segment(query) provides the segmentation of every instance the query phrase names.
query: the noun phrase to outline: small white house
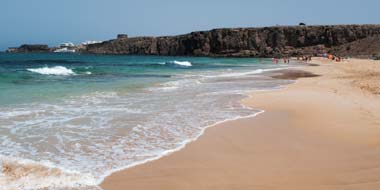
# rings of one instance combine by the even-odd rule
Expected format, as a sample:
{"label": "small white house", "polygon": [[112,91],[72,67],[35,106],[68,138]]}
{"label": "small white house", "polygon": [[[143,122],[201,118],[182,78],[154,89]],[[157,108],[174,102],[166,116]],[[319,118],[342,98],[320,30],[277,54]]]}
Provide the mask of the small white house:
{"label": "small white house", "polygon": [[71,42],[65,42],[67,43],[62,43],[60,44],[60,48],[66,48],[75,47],[75,45]]}
{"label": "small white house", "polygon": [[102,41],[86,41],[81,43],[83,44],[81,45],[87,45],[99,43],[102,43]]}
{"label": "small white house", "polygon": [[54,53],[74,53],[77,51],[74,49],[68,49],[67,47],[63,47],[65,48],[62,48],[54,50]]}

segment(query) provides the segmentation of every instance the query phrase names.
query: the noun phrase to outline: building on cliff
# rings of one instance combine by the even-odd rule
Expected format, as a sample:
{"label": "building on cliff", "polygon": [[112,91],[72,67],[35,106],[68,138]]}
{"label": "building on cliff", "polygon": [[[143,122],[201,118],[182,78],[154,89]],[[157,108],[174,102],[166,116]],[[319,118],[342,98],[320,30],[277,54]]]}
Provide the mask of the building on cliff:
{"label": "building on cliff", "polygon": [[64,42],[66,43],[62,43],[58,46],[60,47],[56,49],[52,52],[57,53],[75,53],[76,51],[76,47],[74,43],[70,42]]}

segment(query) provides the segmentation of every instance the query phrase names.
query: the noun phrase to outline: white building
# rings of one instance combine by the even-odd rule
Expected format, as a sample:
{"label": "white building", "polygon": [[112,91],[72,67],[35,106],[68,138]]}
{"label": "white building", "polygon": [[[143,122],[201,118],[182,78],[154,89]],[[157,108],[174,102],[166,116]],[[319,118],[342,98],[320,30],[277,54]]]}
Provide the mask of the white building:
{"label": "white building", "polygon": [[62,48],[54,50],[54,53],[74,53],[77,51],[74,49],[68,49],[67,47],[63,47],[65,48]]}
{"label": "white building", "polygon": [[67,43],[62,43],[60,44],[60,48],[68,48],[75,47],[75,45],[71,42],[65,42]]}
{"label": "white building", "polygon": [[81,45],[87,45],[99,43],[102,43],[104,41],[86,41],[81,43],[83,44]]}

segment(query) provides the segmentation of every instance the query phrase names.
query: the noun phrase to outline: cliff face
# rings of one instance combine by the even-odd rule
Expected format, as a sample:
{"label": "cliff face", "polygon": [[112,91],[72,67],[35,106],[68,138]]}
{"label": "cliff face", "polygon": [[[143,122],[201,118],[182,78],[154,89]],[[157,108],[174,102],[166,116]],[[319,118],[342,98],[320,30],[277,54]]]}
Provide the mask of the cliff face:
{"label": "cliff face", "polygon": [[380,35],[376,35],[374,36],[366,37],[366,38],[358,40],[348,43],[332,48],[331,52],[334,52],[339,55],[347,56],[351,56],[363,58],[371,58],[380,59]]}
{"label": "cliff face", "polygon": [[209,31],[191,32],[193,33],[176,36],[154,37],[142,37],[130,38],[123,36],[116,39],[97,44],[88,45],[84,51],[85,53],[108,54],[126,54],[149,55],[164,55],[205,56],[225,56],[248,57],[264,57],[305,55],[318,54],[333,50],[333,48],[357,41],[368,37],[372,37],[380,34],[380,25],[337,25],[335,26],[302,26],[251,28],[221,29],[216,29]]}

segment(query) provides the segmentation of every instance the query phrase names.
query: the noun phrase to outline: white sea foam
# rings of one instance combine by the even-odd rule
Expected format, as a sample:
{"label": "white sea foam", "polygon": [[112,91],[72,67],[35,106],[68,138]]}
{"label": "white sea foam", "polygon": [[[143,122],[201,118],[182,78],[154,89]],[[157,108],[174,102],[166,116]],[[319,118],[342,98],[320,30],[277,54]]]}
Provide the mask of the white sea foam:
{"label": "white sea foam", "polygon": [[8,157],[0,155],[0,168],[3,168],[0,172],[0,190],[20,189],[22,187],[23,190],[30,190],[48,188],[53,189],[96,186],[97,182],[93,176],[79,173],[80,172],[66,170],[63,168],[58,167],[48,161],[44,161],[36,162],[31,160],[25,159]]}
{"label": "white sea foam", "polygon": [[[63,99],[62,102],[25,104],[11,107],[0,107],[0,154],[1,166],[11,170],[0,172],[0,187],[11,189],[56,188],[85,187],[101,183],[104,178],[114,172],[153,160],[180,149],[203,134],[205,129],[222,121],[255,116],[263,111],[248,108],[241,104],[240,100],[245,97],[248,91],[254,89],[271,89],[282,84],[278,81],[257,78],[253,73],[261,73],[264,69],[248,72],[244,71],[229,73],[216,72],[212,73],[200,73],[189,76],[180,75],[165,83],[153,87],[148,91],[132,91],[127,93],[117,92],[97,92]],[[23,173],[12,178],[12,170]]]}
{"label": "white sea foam", "polygon": [[166,82],[159,85],[159,87],[150,88],[149,90],[153,91],[157,90],[170,91],[176,90],[182,87],[188,87],[195,86],[200,84],[200,81],[197,79],[192,78],[190,77],[191,78],[186,78],[172,81]]}
{"label": "white sea foam", "polygon": [[285,68],[275,68],[261,69],[257,69],[252,71],[244,72],[231,72],[225,73],[214,75],[205,76],[205,77],[210,78],[227,77],[238,77],[250,75],[259,74],[266,72],[276,71],[281,70],[288,69],[288,67],[283,67]]}
{"label": "white sea foam", "polygon": [[159,65],[169,65],[173,66],[186,67],[191,67],[192,65],[192,63],[188,61],[181,61],[173,60],[175,61],[161,62],[156,63]]}
{"label": "white sea foam", "polygon": [[180,66],[187,67],[191,67],[192,65],[192,63],[188,61],[178,61],[177,60],[170,62],[170,63]]}
{"label": "white sea foam", "polygon": [[53,66],[55,67],[51,67],[35,68],[31,68],[27,69],[28,71],[41,74],[44,75],[61,75],[65,76],[69,75],[73,75],[75,74],[73,70],[62,66]]}
{"label": "white sea foam", "polygon": [[174,65],[175,64],[183,66],[190,67],[192,66],[192,63],[188,61],[174,61]]}

